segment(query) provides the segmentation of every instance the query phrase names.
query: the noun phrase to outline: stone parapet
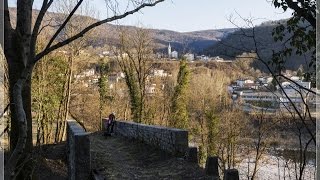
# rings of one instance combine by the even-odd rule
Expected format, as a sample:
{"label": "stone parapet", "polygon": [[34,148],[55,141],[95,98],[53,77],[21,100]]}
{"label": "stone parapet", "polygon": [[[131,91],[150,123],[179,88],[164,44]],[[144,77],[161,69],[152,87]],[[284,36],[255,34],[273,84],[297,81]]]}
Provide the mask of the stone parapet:
{"label": "stone parapet", "polygon": [[131,122],[123,121],[116,121],[115,128],[115,133],[121,135],[125,137],[134,139],[139,140],[145,143],[150,145],[155,146],[176,156],[184,156],[188,150],[188,131],[180,129],[163,127],[159,126],[149,125]]}

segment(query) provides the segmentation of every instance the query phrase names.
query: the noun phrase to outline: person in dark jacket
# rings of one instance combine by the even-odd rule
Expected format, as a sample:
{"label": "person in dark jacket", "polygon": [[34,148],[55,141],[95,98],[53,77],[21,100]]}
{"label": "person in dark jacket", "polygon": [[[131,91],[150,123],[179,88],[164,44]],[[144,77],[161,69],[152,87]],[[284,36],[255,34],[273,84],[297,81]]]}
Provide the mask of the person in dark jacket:
{"label": "person in dark jacket", "polygon": [[111,134],[112,132],[113,134],[113,130],[115,122],[115,114],[114,112],[110,114],[106,124],[106,132],[105,134],[110,136]]}

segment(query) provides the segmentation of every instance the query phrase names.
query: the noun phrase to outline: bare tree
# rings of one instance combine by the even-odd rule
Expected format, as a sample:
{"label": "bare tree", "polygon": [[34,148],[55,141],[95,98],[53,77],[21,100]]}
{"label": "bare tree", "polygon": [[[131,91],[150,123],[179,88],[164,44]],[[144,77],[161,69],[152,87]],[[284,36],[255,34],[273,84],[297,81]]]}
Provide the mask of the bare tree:
{"label": "bare tree", "polygon": [[125,80],[127,85],[130,98],[131,112],[134,121],[139,122],[144,122],[146,107],[145,109],[146,102],[145,104],[147,94],[146,90],[147,86],[150,86],[147,81],[152,69],[153,47],[153,43],[149,33],[147,29],[138,28],[131,35],[124,31],[120,32],[120,47],[117,54],[117,60],[119,65],[121,69],[125,75]]}
{"label": "bare tree", "polygon": [[[74,67],[75,59],[80,55],[82,50],[89,45],[89,41],[93,36],[94,30],[90,30],[85,36],[80,39],[78,39],[64,47],[66,49],[68,57],[68,69],[66,73],[66,80],[64,86],[64,93],[63,93],[56,124],[55,142],[59,142],[65,139],[66,129],[66,121],[68,117],[71,93],[72,89],[72,82]],[[58,39],[64,40],[69,38],[75,35],[75,34],[96,21],[97,20],[92,19],[95,15],[94,10],[87,1],[86,3],[79,7],[77,11],[77,15],[73,16],[66,25],[60,35],[59,33]],[[64,1],[60,0],[56,2],[57,13],[58,12],[62,14],[55,19],[56,24],[62,24],[64,19],[71,13],[74,7],[78,2],[75,0],[70,0]]]}

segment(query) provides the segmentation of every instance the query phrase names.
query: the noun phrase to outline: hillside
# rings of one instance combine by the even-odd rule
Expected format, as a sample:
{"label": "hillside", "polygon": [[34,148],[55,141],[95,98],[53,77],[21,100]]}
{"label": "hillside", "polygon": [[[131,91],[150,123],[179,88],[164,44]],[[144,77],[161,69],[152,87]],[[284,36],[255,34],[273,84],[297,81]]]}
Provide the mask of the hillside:
{"label": "hillside", "polygon": [[[156,46],[159,51],[165,52],[168,45],[170,42],[173,49],[181,53],[183,51],[191,51],[196,53],[200,53],[205,49],[213,45],[224,37],[228,34],[235,31],[235,29],[227,29],[209,30],[190,32],[182,33],[174,31],[166,30],[153,29],[149,29],[154,39]],[[121,26],[109,24],[104,24],[96,28],[95,34],[95,38],[91,38],[91,46],[96,47],[103,47],[105,44],[110,45],[117,45],[118,41],[118,33],[120,28],[124,29],[129,33],[137,29],[137,27],[131,26]],[[48,12],[44,19],[45,22],[50,20],[51,18],[54,19],[50,22],[54,23],[60,18],[66,16],[58,13]],[[15,24],[16,14],[16,8],[10,8],[11,21],[13,25]],[[98,20],[90,17],[78,16],[79,21],[90,20],[93,22]],[[54,29],[51,26],[45,29],[47,32],[52,33]],[[33,14],[33,18],[35,19],[37,15],[38,11],[34,9]]]}
{"label": "hillside", "polygon": [[[234,28],[232,29],[225,29],[207,30],[181,33],[175,31],[155,29],[149,29],[153,37],[158,52],[166,53],[168,44],[171,43],[172,49],[178,51],[180,54],[186,52],[192,52],[198,54],[205,54],[211,56],[220,56],[229,59],[233,59],[235,56],[240,55],[244,52],[249,52],[255,50],[255,45],[252,38],[244,36],[243,32],[247,35],[252,35],[252,29],[243,29],[243,31]],[[266,61],[271,60],[272,54],[272,50],[278,50],[282,48],[281,42],[275,43],[271,34],[273,29],[279,21],[270,21],[262,23],[260,26],[255,27],[255,32],[258,51],[262,58]],[[119,29],[124,29],[129,33],[135,31],[138,27],[130,26],[123,26],[108,24],[103,24],[95,29],[94,36],[89,38],[89,46],[96,47],[103,47],[106,45],[117,46],[119,41],[118,35]],[[285,65],[288,69],[296,70],[301,64],[307,69],[311,53],[309,53],[304,57],[294,55],[288,59]],[[49,12],[45,18],[46,22],[51,18],[56,20],[66,15],[57,13]],[[15,8],[10,8],[10,12],[12,21],[12,24],[15,24],[16,10]],[[89,20],[93,22],[97,20],[90,17],[82,16],[76,16],[80,21]],[[266,71],[265,66],[260,63],[256,62],[254,67]],[[52,34],[55,30],[52,26],[45,29],[47,33]],[[34,19],[38,12],[38,11],[34,9],[33,13]],[[285,22],[285,20],[280,20],[281,24]]]}
{"label": "hillside", "polygon": [[[219,42],[208,48],[204,51],[206,55],[214,56],[218,56],[223,57],[229,59],[234,59],[235,56],[240,55],[245,52],[255,51],[255,43],[252,37],[248,37],[253,35],[253,29],[244,29],[242,30],[238,30],[229,34]],[[272,35],[272,30],[276,27],[278,22],[274,22],[266,22],[254,28],[254,31],[257,47],[258,52],[264,61],[270,61],[272,57],[273,49],[276,52],[282,49],[283,47],[281,42],[274,42]],[[300,65],[303,65],[305,69],[308,68],[308,64],[310,61],[311,52],[304,55],[306,56],[300,56],[294,55],[288,58],[286,62],[285,67],[289,69],[294,70],[298,69]],[[265,66],[260,63],[255,63],[255,67],[266,71]],[[283,19],[281,23],[285,22]]]}

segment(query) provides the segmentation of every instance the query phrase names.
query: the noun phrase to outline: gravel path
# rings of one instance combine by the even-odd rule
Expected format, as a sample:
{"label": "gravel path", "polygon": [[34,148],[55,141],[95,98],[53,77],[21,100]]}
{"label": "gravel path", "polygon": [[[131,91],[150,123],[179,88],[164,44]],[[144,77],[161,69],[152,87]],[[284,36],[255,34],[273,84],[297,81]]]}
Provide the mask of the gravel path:
{"label": "gravel path", "polygon": [[193,163],[190,163],[182,159],[171,156],[164,152],[147,145],[116,136],[108,137],[104,137],[101,132],[90,134],[91,146],[92,168],[99,170],[106,179],[205,179],[204,170]]}

